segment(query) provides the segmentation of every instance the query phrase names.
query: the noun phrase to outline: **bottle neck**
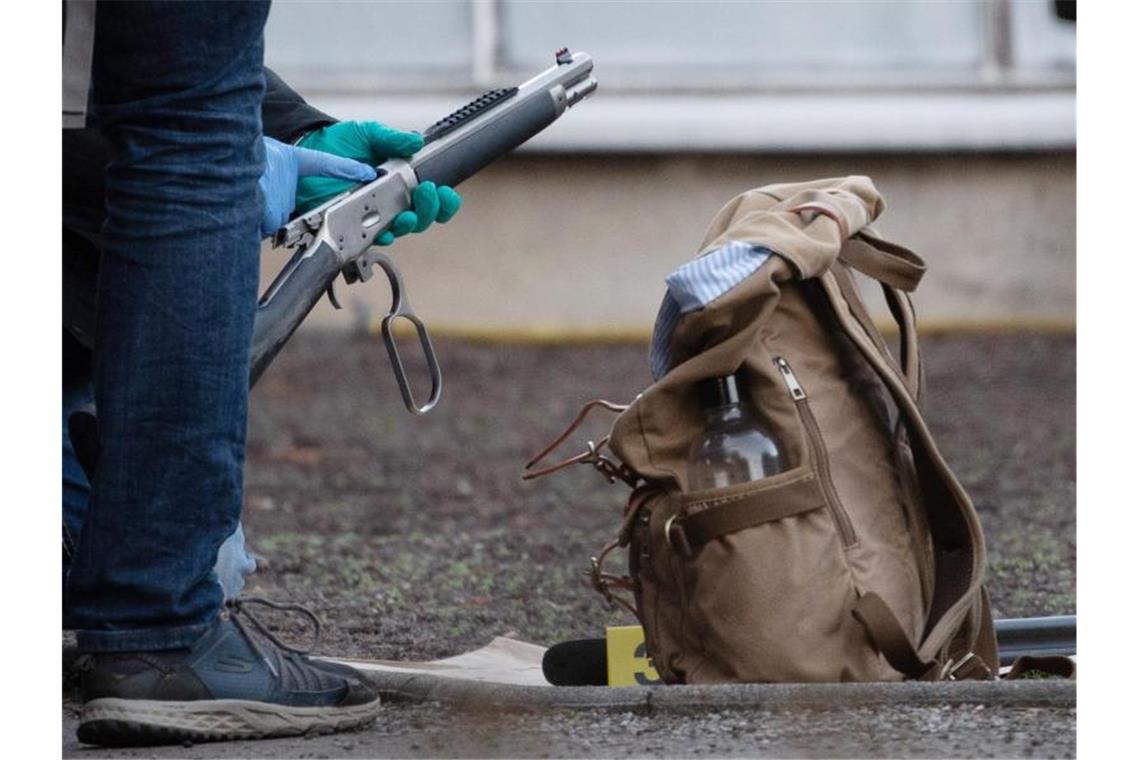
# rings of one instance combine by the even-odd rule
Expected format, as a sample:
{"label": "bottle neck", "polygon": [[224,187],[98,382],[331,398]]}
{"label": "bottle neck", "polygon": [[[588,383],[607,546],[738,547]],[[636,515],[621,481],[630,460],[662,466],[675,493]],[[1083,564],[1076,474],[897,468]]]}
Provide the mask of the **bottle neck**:
{"label": "bottle neck", "polygon": [[720,405],[704,409],[703,413],[706,424],[735,422],[745,419],[748,415],[746,409],[738,403]]}

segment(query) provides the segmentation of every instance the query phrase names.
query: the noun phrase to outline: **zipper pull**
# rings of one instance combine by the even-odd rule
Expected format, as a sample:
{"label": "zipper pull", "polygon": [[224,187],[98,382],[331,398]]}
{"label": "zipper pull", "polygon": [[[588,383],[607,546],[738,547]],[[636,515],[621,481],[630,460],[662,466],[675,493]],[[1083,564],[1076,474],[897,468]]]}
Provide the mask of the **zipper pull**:
{"label": "zipper pull", "polygon": [[774,361],[792,397],[796,401],[806,400],[806,393],[800,384],[788,362],[782,357],[776,357]]}

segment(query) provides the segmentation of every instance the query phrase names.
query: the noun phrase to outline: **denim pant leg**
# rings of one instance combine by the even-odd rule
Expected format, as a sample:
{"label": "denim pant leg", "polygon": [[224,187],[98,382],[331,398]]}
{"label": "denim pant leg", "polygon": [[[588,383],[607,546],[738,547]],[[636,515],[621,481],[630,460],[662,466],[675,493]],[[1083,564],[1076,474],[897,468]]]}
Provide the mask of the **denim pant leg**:
{"label": "denim pant leg", "polygon": [[219,547],[238,528],[246,428],[250,339],[257,296],[260,202],[257,186],[263,163],[259,106],[264,91],[262,32],[269,3],[99,3],[93,79],[96,117],[116,152],[107,169],[107,211],[96,301],[95,382],[102,451],[92,487],[88,513],[69,578],[69,600],[81,651],[157,650],[188,646],[210,627],[223,596],[213,570]]}
{"label": "denim pant leg", "polygon": [[[77,457],[69,435],[68,421],[72,412],[93,402],[94,394],[90,353],[64,329],[62,352],[62,490],[63,576],[65,583],[78,543],[88,506],[90,487],[85,473]],[[65,592],[64,617],[68,618]]]}
{"label": "denim pant leg", "polygon": [[[62,514],[64,601],[63,619],[65,629],[74,628],[66,595],[66,582],[86,517],[90,495],[90,485],[86,474],[79,461],[69,433],[69,420],[71,413],[94,402],[94,389],[89,353],[65,329],[63,352],[62,472],[63,510]],[[237,528],[219,547],[213,570],[225,600],[238,598],[244,588],[247,577],[256,571],[255,559],[246,547],[244,532],[240,521]]]}

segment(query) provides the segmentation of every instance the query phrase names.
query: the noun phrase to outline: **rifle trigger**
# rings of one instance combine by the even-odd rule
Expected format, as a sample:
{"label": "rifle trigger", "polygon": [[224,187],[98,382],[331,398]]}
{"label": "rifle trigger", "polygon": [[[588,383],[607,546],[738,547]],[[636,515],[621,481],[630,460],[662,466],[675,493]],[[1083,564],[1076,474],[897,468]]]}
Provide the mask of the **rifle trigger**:
{"label": "rifle trigger", "polygon": [[335,309],[339,310],[343,308],[336,294],[335,281],[330,282],[326,290],[326,294],[330,303]]}

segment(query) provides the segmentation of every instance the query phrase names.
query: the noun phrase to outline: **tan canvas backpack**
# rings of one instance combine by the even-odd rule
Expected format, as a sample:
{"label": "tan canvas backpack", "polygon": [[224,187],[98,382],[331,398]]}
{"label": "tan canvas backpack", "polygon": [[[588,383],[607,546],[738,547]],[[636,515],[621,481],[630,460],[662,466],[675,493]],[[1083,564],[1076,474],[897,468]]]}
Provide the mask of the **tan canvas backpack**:
{"label": "tan canvas backpack", "polygon": [[[611,600],[628,588],[657,671],[669,683],[848,681],[991,678],[999,671],[995,635],[983,582],[986,550],[973,504],[943,459],[922,416],[923,372],[910,297],[926,269],[918,255],[877,237],[868,226],[883,212],[883,201],[868,177],[854,177],[763,187],[737,196],[715,216],[700,248],[701,256],[733,240],[765,247],[774,253],[748,278],[699,310],[684,315],[672,334],[672,368],[625,408],[605,404],[620,412],[608,437],[577,457],[531,474],[545,474],[573,462],[586,462],[633,487],[615,545],[629,550],[629,576],[607,575],[595,560],[594,585]],[[691,492],[686,481],[686,456],[702,425],[697,383],[741,371],[747,392],[783,445],[791,468],[769,478],[709,491]],[[855,272],[879,281],[901,339],[897,362],[869,315],[855,284]],[[568,431],[536,460],[567,438]]]}

